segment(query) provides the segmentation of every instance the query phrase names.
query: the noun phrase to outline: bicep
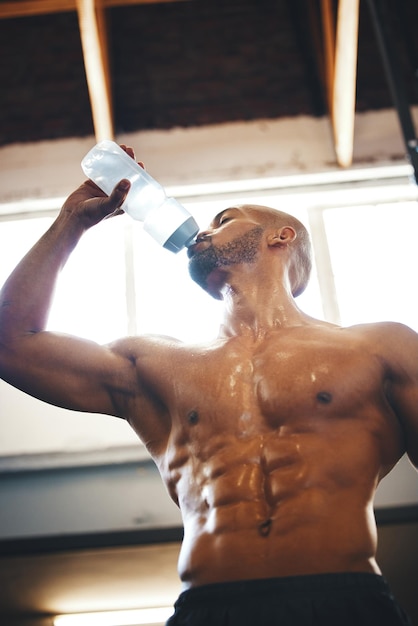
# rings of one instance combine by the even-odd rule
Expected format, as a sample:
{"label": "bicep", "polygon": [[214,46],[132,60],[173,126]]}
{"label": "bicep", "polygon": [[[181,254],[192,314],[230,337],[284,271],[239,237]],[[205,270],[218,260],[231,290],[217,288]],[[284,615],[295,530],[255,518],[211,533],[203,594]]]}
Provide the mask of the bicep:
{"label": "bicep", "polygon": [[388,398],[400,422],[404,432],[406,449],[409,457],[418,469],[418,335],[410,329],[400,325],[395,327],[396,331],[389,339],[389,344],[388,358],[390,373],[389,379]]}
{"label": "bicep", "polygon": [[413,385],[405,381],[394,381],[390,386],[388,397],[391,405],[401,425],[404,434],[406,451],[413,464],[418,468],[418,389],[416,383]]}
{"label": "bicep", "polygon": [[93,342],[79,338],[45,331],[26,336],[20,340],[18,349],[13,349],[8,352],[6,367],[2,368],[3,378],[15,387],[41,400],[55,405],[74,410],[112,414],[119,414],[114,401],[115,394],[128,396],[135,394],[136,380],[134,363],[128,358],[109,346],[101,346]]}

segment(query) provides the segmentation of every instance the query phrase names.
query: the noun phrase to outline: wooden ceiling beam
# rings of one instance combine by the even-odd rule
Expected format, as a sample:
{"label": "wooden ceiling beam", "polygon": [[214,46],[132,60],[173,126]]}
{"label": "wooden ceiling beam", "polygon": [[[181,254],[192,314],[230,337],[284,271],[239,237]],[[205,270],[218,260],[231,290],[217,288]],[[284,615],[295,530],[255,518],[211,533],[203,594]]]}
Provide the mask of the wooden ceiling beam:
{"label": "wooden ceiling beam", "polygon": [[76,0],[78,19],[87,81],[90,99],[96,142],[105,139],[112,139],[114,135],[114,129],[112,109],[111,86],[109,67],[107,42],[105,36],[106,31],[104,10],[102,4],[102,0]]}
{"label": "wooden ceiling beam", "polygon": [[112,130],[113,128],[113,108],[112,85],[111,63],[108,39],[108,14],[103,5],[103,0],[96,0],[96,14],[97,24],[103,69],[106,90],[108,102],[109,111],[112,121]]}
{"label": "wooden ceiling beam", "polygon": [[27,17],[44,14],[73,11],[76,10],[76,4],[75,0],[62,0],[61,2],[58,0],[27,0],[29,1],[13,2],[2,2],[0,5],[0,18],[6,18]]}
{"label": "wooden ceiling beam", "polygon": [[342,167],[349,167],[352,163],[353,153],[357,66],[359,11],[359,0],[339,0],[337,18],[335,50],[334,73],[332,92],[331,116],[333,129],[335,150],[338,164]]}
{"label": "wooden ceiling beam", "polygon": [[[16,2],[11,1],[0,3],[0,19],[22,17],[27,17],[44,14],[68,12],[77,10],[77,0],[24,0]],[[174,2],[180,0],[102,0],[101,4],[103,9],[113,7],[146,4],[151,4],[161,2]]]}
{"label": "wooden ceiling beam", "polygon": [[332,116],[333,94],[335,63],[335,18],[333,8],[333,0],[321,0],[321,17],[323,37],[323,50],[325,67],[324,70],[327,102],[330,115]]}

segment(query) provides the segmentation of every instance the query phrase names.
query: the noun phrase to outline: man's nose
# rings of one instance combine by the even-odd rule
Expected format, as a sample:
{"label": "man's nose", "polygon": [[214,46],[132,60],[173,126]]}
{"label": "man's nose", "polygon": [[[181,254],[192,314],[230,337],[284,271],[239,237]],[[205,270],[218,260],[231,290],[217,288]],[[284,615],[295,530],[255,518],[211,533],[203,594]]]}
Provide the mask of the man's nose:
{"label": "man's nose", "polygon": [[210,234],[209,230],[205,230],[199,232],[196,237],[196,243],[198,243],[205,240],[210,238]]}

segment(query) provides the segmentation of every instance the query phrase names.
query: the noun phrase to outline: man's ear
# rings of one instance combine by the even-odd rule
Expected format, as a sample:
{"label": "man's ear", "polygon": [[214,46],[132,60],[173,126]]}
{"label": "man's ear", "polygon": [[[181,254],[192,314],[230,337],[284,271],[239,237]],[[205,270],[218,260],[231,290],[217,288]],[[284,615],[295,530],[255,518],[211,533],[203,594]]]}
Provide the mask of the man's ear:
{"label": "man's ear", "polygon": [[296,230],[289,226],[285,226],[270,232],[267,238],[268,245],[271,247],[283,247],[289,244],[295,240],[297,236]]}

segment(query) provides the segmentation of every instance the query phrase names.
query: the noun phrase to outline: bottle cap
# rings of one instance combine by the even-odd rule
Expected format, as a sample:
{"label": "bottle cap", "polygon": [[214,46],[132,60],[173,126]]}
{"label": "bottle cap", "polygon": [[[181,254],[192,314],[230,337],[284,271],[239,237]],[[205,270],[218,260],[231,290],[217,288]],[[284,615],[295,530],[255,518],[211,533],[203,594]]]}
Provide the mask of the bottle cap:
{"label": "bottle cap", "polygon": [[144,230],[150,234],[160,245],[173,252],[177,252],[191,242],[196,236],[199,230],[198,224],[188,211],[174,198],[167,198],[160,206],[153,209],[148,213],[144,222]]}

